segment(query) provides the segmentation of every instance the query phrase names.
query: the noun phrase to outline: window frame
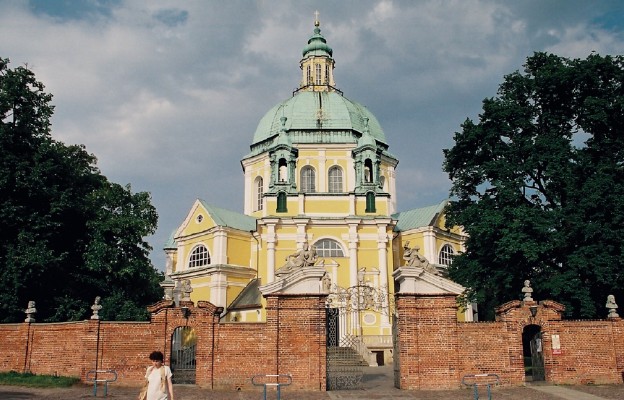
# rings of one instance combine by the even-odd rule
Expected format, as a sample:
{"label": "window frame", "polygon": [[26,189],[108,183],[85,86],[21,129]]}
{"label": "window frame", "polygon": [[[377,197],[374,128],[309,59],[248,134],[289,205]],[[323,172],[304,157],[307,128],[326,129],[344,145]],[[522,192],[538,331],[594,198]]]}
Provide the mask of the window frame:
{"label": "window frame", "polygon": [[447,243],[441,247],[439,252],[438,253],[438,263],[441,265],[450,266],[456,253],[454,248],[451,244]]}
{"label": "window frame", "polygon": [[[340,257],[345,258],[345,252],[343,247],[340,242],[334,239],[330,238],[322,238],[315,242],[313,246],[314,246],[317,256],[322,257],[332,257],[336,258]],[[331,244],[336,246],[325,247],[325,244]]]}
{"label": "window frame", "polygon": [[203,244],[199,244],[194,246],[190,252],[187,263],[187,268],[192,269],[202,267],[211,264],[211,258],[210,253],[207,247]]}
{"label": "window frame", "polygon": [[311,165],[306,165],[300,169],[300,192],[305,193],[316,193],[316,170]]}
{"label": "window frame", "polygon": [[[328,173],[328,193],[344,193],[343,175],[344,177],[343,170],[339,165],[334,165],[329,168]],[[338,176],[332,176],[332,172],[337,171]],[[337,178],[339,178],[339,183]]]}

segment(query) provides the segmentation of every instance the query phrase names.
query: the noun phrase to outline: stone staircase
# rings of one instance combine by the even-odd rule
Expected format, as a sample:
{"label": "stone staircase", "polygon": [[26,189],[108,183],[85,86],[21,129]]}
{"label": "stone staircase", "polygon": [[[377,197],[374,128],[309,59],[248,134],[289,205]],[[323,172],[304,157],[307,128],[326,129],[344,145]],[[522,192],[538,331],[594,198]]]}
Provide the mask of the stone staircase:
{"label": "stone staircase", "polygon": [[327,347],[327,356],[330,361],[331,365],[338,366],[360,366],[365,367],[369,366],[368,362],[354,349],[350,347]]}

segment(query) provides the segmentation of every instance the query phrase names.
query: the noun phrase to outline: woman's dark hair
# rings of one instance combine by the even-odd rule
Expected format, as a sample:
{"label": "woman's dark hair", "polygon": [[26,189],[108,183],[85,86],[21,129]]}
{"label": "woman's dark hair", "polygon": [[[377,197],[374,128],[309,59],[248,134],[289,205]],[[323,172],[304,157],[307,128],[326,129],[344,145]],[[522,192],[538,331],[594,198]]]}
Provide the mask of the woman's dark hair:
{"label": "woman's dark hair", "polygon": [[158,351],[153,351],[149,356],[149,360],[164,362],[164,356],[162,352]]}

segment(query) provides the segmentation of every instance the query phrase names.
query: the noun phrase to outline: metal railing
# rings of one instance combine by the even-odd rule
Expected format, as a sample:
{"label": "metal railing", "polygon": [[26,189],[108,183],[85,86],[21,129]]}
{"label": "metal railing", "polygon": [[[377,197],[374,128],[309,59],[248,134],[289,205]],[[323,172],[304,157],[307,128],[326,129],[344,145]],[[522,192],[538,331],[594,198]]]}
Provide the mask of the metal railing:
{"label": "metal railing", "polygon": [[[251,379],[252,384],[255,386],[264,386],[264,400],[268,399],[267,398],[267,387],[277,387],[277,400],[280,400],[281,392],[281,387],[288,386],[292,384],[292,376],[289,374],[257,374],[259,375],[254,375]],[[267,380],[273,380],[276,382],[259,382],[261,377]],[[286,382],[280,382],[280,378],[285,378]]]}
{"label": "metal railing", "polygon": [[479,400],[479,392],[478,385],[485,385],[487,389],[488,400],[492,400],[491,393],[491,385],[500,385],[500,380],[499,375],[495,374],[489,374],[485,373],[483,374],[472,374],[464,375],[461,381],[462,385],[469,386],[473,387],[474,400]]}
{"label": "metal railing", "polygon": [[107,396],[108,387],[108,383],[113,382],[117,380],[117,372],[114,370],[89,370],[86,375],[86,380],[94,383],[93,392],[93,396],[97,398],[97,387],[98,383],[104,383],[104,396]]}

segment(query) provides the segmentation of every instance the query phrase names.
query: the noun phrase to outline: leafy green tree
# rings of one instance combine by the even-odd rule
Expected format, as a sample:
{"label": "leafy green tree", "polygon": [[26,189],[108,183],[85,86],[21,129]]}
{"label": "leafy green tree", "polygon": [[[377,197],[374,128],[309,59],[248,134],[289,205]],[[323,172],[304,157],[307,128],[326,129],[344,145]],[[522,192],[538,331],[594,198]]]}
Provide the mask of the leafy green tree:
{"label": "leafy green tree", "polygon": [[585,59],[568,59],[545,53],[536,53],[527,59],[523,73],[517,71],[505,77],[496,97],[485,99],[478,123],[467,119],[454,137],[455,145],[444,151],[444,169],[452,179],[451,197],[447,218],[448,225],[461,225],[469,235],[464,253],[456,257],[449,271],[451,278],[469,288],[468,297],[480,303],[481,318],[492,319],[494,307],[512,299],[520,299],[522,281],[529,279],[535,291],[533,297],[539,300],[550,299],[564,303],[568,317],[604,317],[607,294],[613,294],[624,303],[624,58],[620,56],[601,56],[593,53]]}
{"label": "leafy green tree", "polygon": [[146,317],[145,306],[159,299],[159,274],[151,264],[148,257],[151,247],[142,239],[156,230],[157,216],[147,193],[132,193],[130,188],[111,183],[97,170],[95,157],[87,153],[83,146],[68,146],[51,138],[50,119],[53,113],[52,96],[44,92],[44,85],[37,81],[33,73],[25,67],[9,68],[7,59],[0,59],[0,221],[0,287],[0,321],[11,322],[23,320],[27,301],[36,300],[38,320],[47,321],[75,320],[89,317],[95,296],[101,296],[104,307],[99,314],[108,319],[142,319]]}

